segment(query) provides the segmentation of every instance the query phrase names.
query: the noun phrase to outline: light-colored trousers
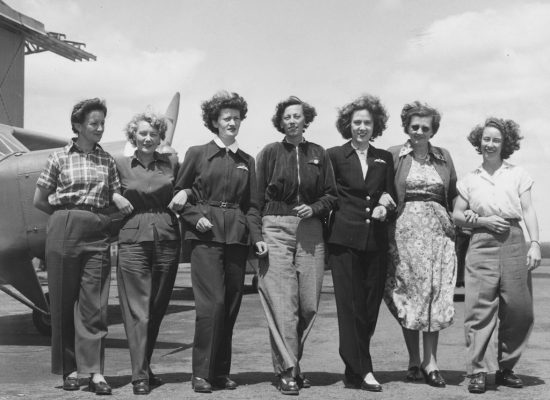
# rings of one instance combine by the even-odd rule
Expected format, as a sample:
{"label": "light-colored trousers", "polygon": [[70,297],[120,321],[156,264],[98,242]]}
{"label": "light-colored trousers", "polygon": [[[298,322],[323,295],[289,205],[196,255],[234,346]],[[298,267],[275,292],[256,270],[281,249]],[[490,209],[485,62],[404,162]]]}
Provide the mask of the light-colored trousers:
{"label": "light-colored trousers", "polygon": [[[518,223],[513,223],[508,233],[499,235],[484,229],[476,229],[472,236],[466,259],[465,284],[465,330],[468,359],[468,373],[491,372],[497,369],[512,369],[519,359],[526,344],[533,325],[533,309],[531,275],[526,266],[526,247],[523,233]],[[497,354],[495,358],[494,345],[491,339],[498,321],[497,344]]]}
{"label": "light-colored trousers", "polygon": [[305,341],[316,319],[324,273],[325,249],[322,233],[321,221],[315,217],[303,219],[293,216],[264,216],[262,222],[262,233],[269,250],[268,258],[261,260],[259,271],[259,294],[266,316],[269,328],[274,369],[277,375],[292,368],[293,377],[300,374],[300,363]]}

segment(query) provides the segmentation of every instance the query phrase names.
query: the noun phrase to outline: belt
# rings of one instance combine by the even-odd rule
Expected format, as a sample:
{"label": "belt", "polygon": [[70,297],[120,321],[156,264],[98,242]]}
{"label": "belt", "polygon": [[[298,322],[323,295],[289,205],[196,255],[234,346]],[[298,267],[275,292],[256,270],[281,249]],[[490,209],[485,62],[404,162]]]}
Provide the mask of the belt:
{"label": "belt", "polygon": [[72,205],[63,205],[54,207],[55,210],[73,210],[86,211],[98,214],[106,214],[108,210],[108,208],[104,207],[105,208],[100,208],[88,205],[74,205],[70,204]]}
{"label": "belt", "polygon": [[419,201],[417,202],[427,202],[432,201],[438,203],[444,207],[445,207],[444,201],[441,198],[434,196],[418,195],[412,194],[414,195],[407,195],[404,200],[405,204],[407,202]]}
{"label": "belt", "polygon": [[150,209],[145,209],[135,210],[134,208],[134,212],[135,214],[148,213],[163,213],[167,212],[171,213],[171,211],[167,208],[148,208]]}
{"label": "belt", "polygon": [[210,205],[210,206],[222,208],[238,209],[241,206],[237,203],[233,203],[222,201],[213,201],[210,200],[206,201],[202,201],[201,203]]}

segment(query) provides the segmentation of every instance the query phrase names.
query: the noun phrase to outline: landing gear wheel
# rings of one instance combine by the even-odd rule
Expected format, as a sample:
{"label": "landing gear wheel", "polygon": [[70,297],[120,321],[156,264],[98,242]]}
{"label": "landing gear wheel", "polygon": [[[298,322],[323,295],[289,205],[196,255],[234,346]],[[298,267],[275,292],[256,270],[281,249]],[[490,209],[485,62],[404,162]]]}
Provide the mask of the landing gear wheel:
{"label": "landing gear wheel", "polygon": [[[51,336],[51,320],[50,315],[44,315],[43,313],[33,309],[32,319],[34,325],[38,332],[45,336]],[[46,301],[49,307],[50,302],[49,297],[49,293],[45,293]]]}

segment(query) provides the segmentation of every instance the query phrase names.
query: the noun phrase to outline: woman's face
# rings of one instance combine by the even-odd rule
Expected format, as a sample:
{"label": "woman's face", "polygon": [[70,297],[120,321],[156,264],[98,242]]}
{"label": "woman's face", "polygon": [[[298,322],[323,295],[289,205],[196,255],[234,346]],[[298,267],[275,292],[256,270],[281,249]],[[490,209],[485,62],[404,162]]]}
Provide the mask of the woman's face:
{"label": "woman's face", "polygon": [[218,129],[218,135],[220,139],[224,140],[234,141],[239,132],[241,122],[240,111],[236,109],[224,108],[220,112],[218,119],[214,121],[212,121],[214,126]]}
{"label": "woman's face", "polygon": [[77,141],[81,143],[81,144],[94,145],[100,141],[104,132],[105,120],[105,115],[102,111],[94,110],[87,114],[83,123],[78,123],[74,124],[75,128],[79,133]]}
{"label": "woman's face", "polygon": [[371,114],[368,110],[364,109],[362,110],[357,110],[353,112],[351,120],[351,126],[352,142],[356,147],[360,148],[364,148],[369,142],[372,136],[374,127],[373,120]]}
{"label": "woman's face", "polygon": [[157,129],[153,128],[148,122],[143,120],[138,123],[137,130],[135,134],[135,142],[137,149],[138,153],[145,154],[153,154],[159,145],[161,141],[160,135]]}
{"label": "woman's face", "polygon": [[432,117],[420,116],[413,116],[410,121],[407,132],[413,145],[427,145],[430,139],[433,135],[432,126]]}
{"label": "woman's face", "polygon": [[302,105],[298,104],[299,105],[291,105],[285,108],[281,121],[281,127],[284,131],[285,135],[291,137],[302,136],[305,126],[305,118]]}
{"label": "woman's face", "polygon": [[501,155],[503,140],[501,132],[495,127],[490,126],[484,128],[483,133],[481,139],[481,144],[480,148],[484,159],[488,160],[497,159],[501,159]]}

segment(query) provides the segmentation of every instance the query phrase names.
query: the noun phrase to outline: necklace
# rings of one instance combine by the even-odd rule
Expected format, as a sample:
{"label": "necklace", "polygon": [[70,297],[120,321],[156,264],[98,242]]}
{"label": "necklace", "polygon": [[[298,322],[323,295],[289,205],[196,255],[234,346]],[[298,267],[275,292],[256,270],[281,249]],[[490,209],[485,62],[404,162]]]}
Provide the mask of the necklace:
{"label": "necklace", "polygon": [[416,153],[414,153],[414,157],[420,160],[426,160],[428,157],[429,153],[428,152],[423,156],[421,156]]}

